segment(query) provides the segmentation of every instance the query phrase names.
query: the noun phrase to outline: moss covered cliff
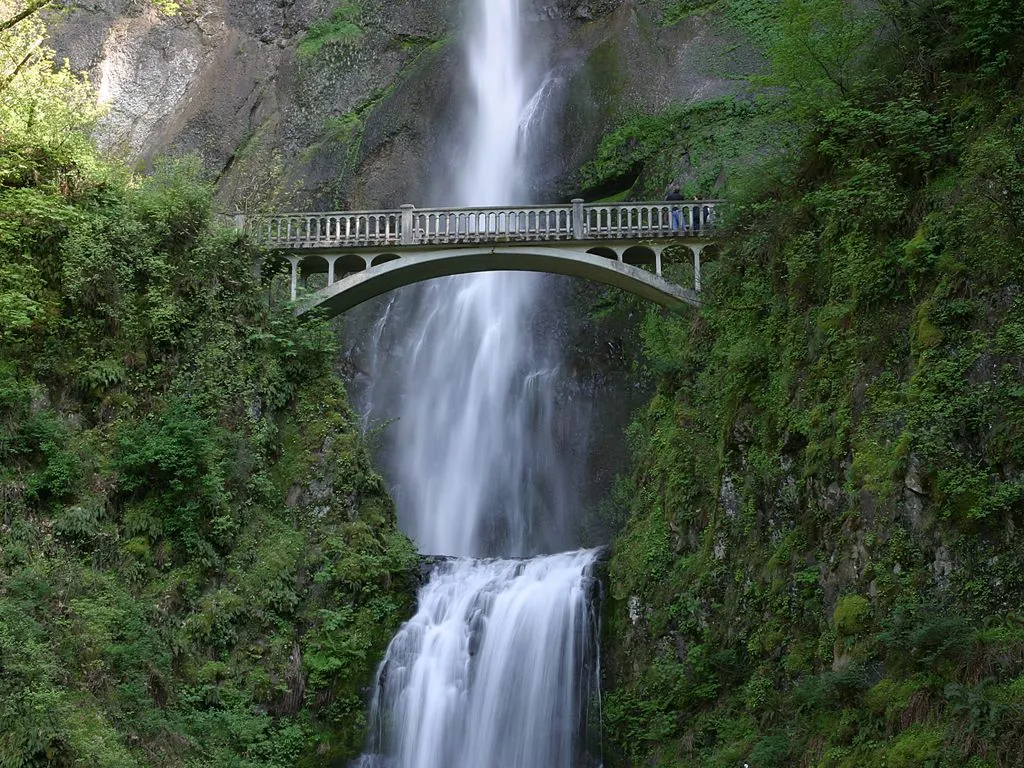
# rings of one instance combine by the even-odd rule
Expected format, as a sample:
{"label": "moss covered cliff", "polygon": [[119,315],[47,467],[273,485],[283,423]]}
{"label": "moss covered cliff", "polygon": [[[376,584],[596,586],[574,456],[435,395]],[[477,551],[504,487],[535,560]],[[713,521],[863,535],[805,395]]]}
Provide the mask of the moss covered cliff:
{"label": "moss covered cliff", "polygon": [[[890,2],[853,14],[844,3],[788,2],[773,20],[781,36],[768,43],[774,84],[787,86],[774,118],[788,153],[760,152],[761,162],[731,163],[746,151],[709,152],[709,114],[668,113],[634,122],[636,141],[610,136],[601,163],[635,150],[648,178],[681,180],[696,195],[727,183],[733,202],[700,313],[674,316],[649,311],[640,333],[658,392],[631,429],[636,468],[619,493],[629,523],[614,543],[604,641],[606,746],[609,765],[710,766],[1015,766],[1024,763],[1024,484],[1021,439],[1024,428],[1024,292],[1024,12],[1016,2]],[[727,106],[723,126],[728,137],[736,108]],[[641,141],[667,124],[661,140]]]}
{"label": "moss covered cliff", "polygon": [[[84,133],[94,118],[87,86],[66,71],[54,71],[39,39],[37,18],[3,32],[3,54],[22,64],[5,86],[0,118],[0,766],[263,765],[325,764],[359,751],[366,688],[382,650],[412,602],[415,551],[396,527],[392,503],[371,464],[340,382],[333,374],[334,335],[324,322],[298,322],[286,307],[272,308],[252,266],[259,254],[234,232],[211,224],[211,193],[188,164],[168,166],[144,179],[96,153]],[[7,18],[13,4],[0,2],[0,18]]]}

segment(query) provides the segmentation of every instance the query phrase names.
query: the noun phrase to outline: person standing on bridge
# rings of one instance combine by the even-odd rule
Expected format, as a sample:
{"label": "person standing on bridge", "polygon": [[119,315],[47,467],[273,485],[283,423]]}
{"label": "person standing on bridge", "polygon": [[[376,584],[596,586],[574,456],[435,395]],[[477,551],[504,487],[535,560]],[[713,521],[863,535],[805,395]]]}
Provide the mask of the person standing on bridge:
{"label": "person standing on bridge", "polygon": [[[681,228],[685,233],[685,224],[682,220],[681,210],[679,206],[675,205],[671,207],[671,214],[672,232],[678,232]],[[670,191],[666,196],[666,201],[681,201],[684,199],[681,193],[680,187],[677,185],[672,187]]]}

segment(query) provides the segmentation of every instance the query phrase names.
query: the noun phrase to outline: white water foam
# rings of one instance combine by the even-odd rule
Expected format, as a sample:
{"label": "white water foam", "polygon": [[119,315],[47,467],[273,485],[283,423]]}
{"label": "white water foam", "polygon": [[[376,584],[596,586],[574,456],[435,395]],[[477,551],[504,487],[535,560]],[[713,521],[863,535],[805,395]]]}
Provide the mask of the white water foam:
{"label": "white water foam", "polygon": [[588,721],[596,721],[598,660],[596,644],[595,581],[590,573],[595,551],[582,551],[526,560],[457,560],[439,566],[421,592],[419,611],[394,637],[378,674],[371,714],[371,748],[356,765],[360,768],[538,768],[580,766],[587,761],[584,734]]}

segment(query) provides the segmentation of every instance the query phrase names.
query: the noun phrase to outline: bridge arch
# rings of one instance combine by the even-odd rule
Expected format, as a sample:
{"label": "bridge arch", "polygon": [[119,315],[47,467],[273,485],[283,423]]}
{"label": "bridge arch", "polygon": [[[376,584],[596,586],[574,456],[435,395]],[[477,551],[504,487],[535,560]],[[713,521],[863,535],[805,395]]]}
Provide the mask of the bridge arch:
{"label": "bridge arch", "polygon": [[613,260],[620,260],[619,255],[614,248],[607,246],[596,246],[587,250],[587,253]]}
{"label": "bridge arch", "polygon": [[622,260],[624,263],[638,266],[644,265],[657,266],[661,249],[656,250],[648,246],[644,245],[634,245],[626,248],[622,255]]}
{"label": "bridge arch", "polygon": [[[270,251],[272,260],[281,255],[291,266],[291,297],[296,300],[300,282],[309,289],[298,308],[299,314],[320,305],[333,315],[394,288],[437,277],[483,271],[521,270],[578,276],[622,288],[664,306],[699,305],[702,252],[713,244],[717,201],[667,201],[644,203],[588,203],[576,198],[571,204],[447,209],[418,209],[409,203],[394,210],[275,214],[257,217],[233,216],[234,225]],[[684,251],[693,259],[693,290],[663,279],[663,257],[674,263]]]}
{"label": "bridge arch", "polygon": [[[388,260],[347,276],[301,298],[297,314],[303,314],[315,308],[322,308],[330,318],[388,291],[434,278],[488,271],[525,271],[574,276],[617,287],[663,306],[677,308],[685,305],[700,306],[696,292],[683,288],[639,267],[580,249],[523,245],[510,246],[429,250],[403,253],[400,258]],[[660,250],[648,249],[660,262]]]}

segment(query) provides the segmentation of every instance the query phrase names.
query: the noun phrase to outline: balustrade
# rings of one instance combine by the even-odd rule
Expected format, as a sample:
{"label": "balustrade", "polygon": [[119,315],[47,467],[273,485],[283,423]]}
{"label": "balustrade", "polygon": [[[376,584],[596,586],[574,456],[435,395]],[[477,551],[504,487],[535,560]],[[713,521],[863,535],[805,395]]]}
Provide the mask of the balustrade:
{"label": "balustrade", "polygon": [[255,240],[273,249],[343,248],[521,242],[661,239],[676,236],[701,236],[713,229],[716,201],[596,204],[582,204],[575,200],[572,205],[441,209],[416,209],[410,205],[397,210],[315,213],[291,213],[240,220],[241,226],[248,230]]}

